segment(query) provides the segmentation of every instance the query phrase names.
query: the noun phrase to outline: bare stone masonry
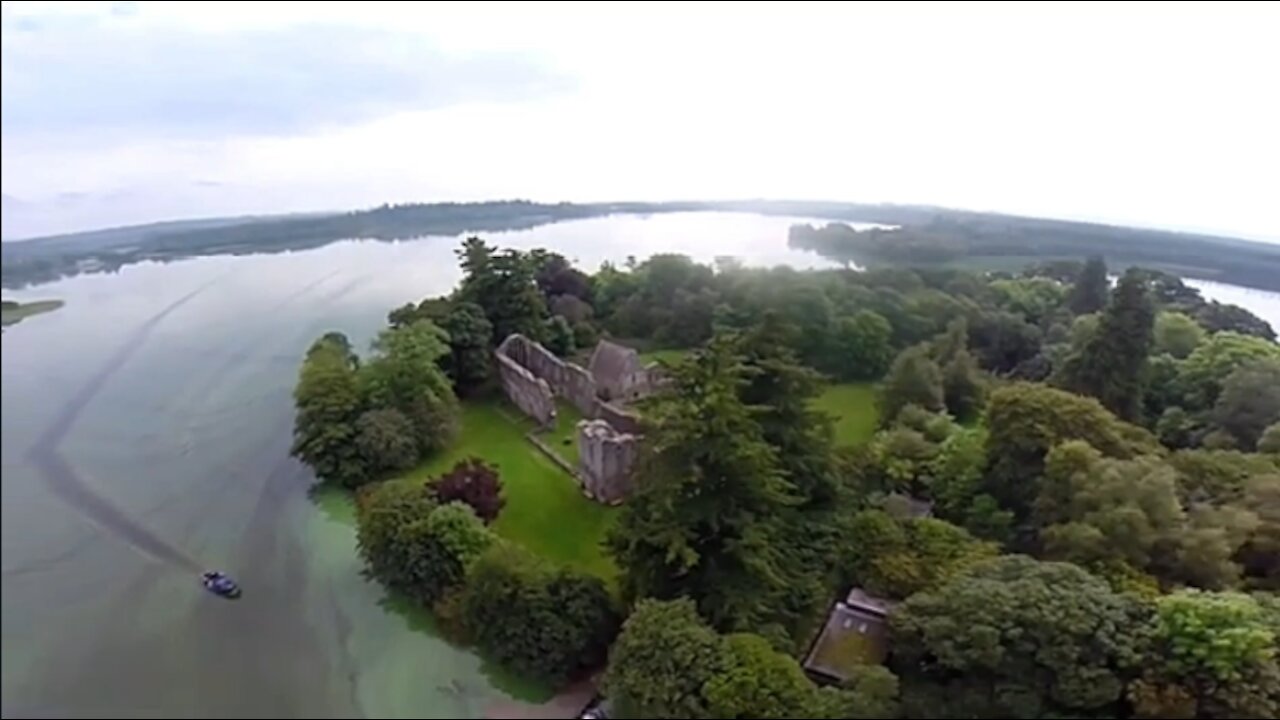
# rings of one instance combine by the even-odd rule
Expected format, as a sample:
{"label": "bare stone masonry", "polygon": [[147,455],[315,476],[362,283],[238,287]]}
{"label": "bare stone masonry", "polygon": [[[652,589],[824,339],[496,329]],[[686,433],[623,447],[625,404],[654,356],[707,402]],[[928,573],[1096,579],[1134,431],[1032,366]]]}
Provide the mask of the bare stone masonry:
{"label": "bare stone masonry", "polygon": [[578,365],[560,359],[541,345],[519,334],[513,334],[505,339],[496,350],[501,382],[507,395],[516,406],[546,428],[556,420],[555,400],[557,396],[571,403],[590,420],[579,422],[577,437],[580,460],[576,474],[586,495],[601,502],[619,504],[632,491],[631,472],[640,441],[638,416],[609,400],[637,399],[651,391],[659,380],[653,366],[642,366],[635,350],[604,341],[592,352],[592,373]]}

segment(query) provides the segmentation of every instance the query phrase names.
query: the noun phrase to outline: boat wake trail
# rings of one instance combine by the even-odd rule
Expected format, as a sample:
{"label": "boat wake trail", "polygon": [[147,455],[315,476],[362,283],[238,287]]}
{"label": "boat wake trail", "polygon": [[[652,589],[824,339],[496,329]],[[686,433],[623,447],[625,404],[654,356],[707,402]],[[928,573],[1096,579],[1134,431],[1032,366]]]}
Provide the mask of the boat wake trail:
{"label": "boat wake trail", "polygon": [[215,279],[171,303],[138,327],[125,342],[64,406],[47,429],[38,437],[28,455],[42,475],[51,491],[70,506],[81,512],[94,523],[157,560],[188,571],[199,572],[200,565],[183,552],[150,531],[89,486],[59,451],[59,447],[87,405],[106,383],[136,352],[156,326],[172,313],[216,283]]}

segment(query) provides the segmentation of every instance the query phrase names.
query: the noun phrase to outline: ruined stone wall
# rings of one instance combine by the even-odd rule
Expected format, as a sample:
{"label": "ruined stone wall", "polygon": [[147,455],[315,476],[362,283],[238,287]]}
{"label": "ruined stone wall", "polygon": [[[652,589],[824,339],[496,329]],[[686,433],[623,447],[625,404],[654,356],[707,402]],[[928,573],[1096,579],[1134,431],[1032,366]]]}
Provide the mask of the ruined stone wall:
{"label": "ruined stone wall", "polygon": [[632,491],[631,473],[639,448],[639,436],[618,432],[609,423],[602,420],[585,420],[578,423],[579,463],[579,475],[586,495],[600,502],[615,504],[622,502]]}
{"label": "ruined stone wall", "polygon": [[601,419],[606,421],[621,433],[638,434],[640,430],[640,421],[637,415],[614,404],[598,401],[590,417]]}
{"label": "ruined stone wall", "polygon": [[595,417],[596,386],[590,374],[581,366],[563,361],[541,345],[517,334],[509,337],[498,347],[497,354],[515,361],[535,377],[544,380],[554,394],[567,400],[586,416]]}
{"label": "ruined stone wall", "polygon": [[546,382],[536,377],[509,357],[499,354],[497,358],[500,380],[506,394],[511,401],[527,415],[533,418],[541,425],[549,425],[554,421],[556,412],[554,395]]}

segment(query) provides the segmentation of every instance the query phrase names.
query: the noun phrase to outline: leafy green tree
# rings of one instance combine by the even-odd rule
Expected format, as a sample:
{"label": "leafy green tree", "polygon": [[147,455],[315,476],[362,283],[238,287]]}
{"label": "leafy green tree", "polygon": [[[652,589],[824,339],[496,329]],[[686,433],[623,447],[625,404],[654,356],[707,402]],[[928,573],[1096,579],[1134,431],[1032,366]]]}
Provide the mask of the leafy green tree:
{"label": "leafy green tree", "polygon": [[1160,548],[1177,542],[1185,521],[1185,515],[1177,494],[1176,471],[1157,457],[1144,456],[1131,460],[1107,459],[1086,443],[1076,440],[1057,445],[1047,456],[1045,478],[1036,502],[1036,515],[1041,524],[1040,535],[1047,557],[1068,560],[1089,567],[1114,559],[1122,560],[1137,569],[1146,569]]}
{"label": "leafy green tree", "polygon": [[411,570],[414,564],[413,546],[403,540],[403,529],[414,523],[425,520],[437,506],[434,498],[419,485],[412,483],[389,482],[363,488],[357,496],[357,545],[360,553],[375,576],[394,587],[407,588],[413,585],[415,578]]}
{"label": "leafy green tree", "polygon": [[374,478],[390,473],[402,472],[412,467],[418,459],[418,449],[414,439],[413,427],[407,418],[397,410],[388,408],[365,411],[357,420],[355,442],[368,478]]}
{"label": "leafy green tree", "polygon": [[344,335],[329,333],[314,343],[307,352],[294,391],[296,413],[291,454],[309,466],[320,479],[339,483],[348,487],[356,487],[370,478],[356,440],[358,433],[357,423],[364,406],[357,379],[358,361]]}
{"label": "leafy green tree", "polygon": [[837,320],[832,334],[829,354],[831,359],[823,365],[841,379],[852,380],[875,380],[883,376],[893,358],[891,344],[892,327],[882,315],[870,310],[863,310],[850,317],[842,317]]}
{"label": "leafy green tree", "polygon": [[720,637],[702,621],[691,601],[683,599],[671,601],[640,600],[626,621],[610,654],[608,667],[603,679],[603,691],[610,697],[622,717],[647,718],[707,718],[712,716],[703,688],[711,678],[721,671],[724,661]]}
{"label": "leafy green tree", "polygon": [[573,329],[563,316],[557,315],[548,319],[544,335],[546,348],[558,356],[567,357],[575,351],[575,338]]}
{"label": "leafy green tree", "polygon": [[1179,377],[1182,362],[1167,354],[1153,356],[1148,362],[1144,380],[1143,399],[1144,413],[1147,418],[1159,419],[1167,409],[1175,407],[1181,408],[1184,402]]}
{"label": "leafy green tree", "polygon": [[1242,566],[1251,586],[1274,592],[1280,590],[1280,472],[1252,476],[1246,482],[1242,505],[1255,512],[1259,523],[1235,557]]}
{"label": "leafy green tree", "polygon": [[1227,377],[1213,411],[1214,422],[1234,437],[1239,447],[1254,448],[1268,426],[1280,420],[1280,359],[1255,361],[1240,366]]}
{"label": "leafy green tree", "polygon": [[1067,299],[1068,306],[1075,315],[1099,312],[1106,306],[1109,286],[1105,261],[1100,255],[1088,258]]}
{"label": "leafy green tree", "polygon": [[1134,420],[1140,417],[1144,374],[1152,343],[1154,311],[1145,283],[1140,274],[1129,271],[1119,282],[1094,334],[1079,352],[1073,352],[1064,365],[1058,382],[1067,389],[1096,397],[1109,409],[1123,419]]}
{"label": "leafy green tree", "polygon": [[1159,353],[1166,353],[1177,359],[1187,358],[1205,338],[1206,334],[1203,328],[1192,318],[1182,313],[1177,312],[1163,311],[1157,315],[1154,328],[1154,352]]}
{"label": "leafy green tree", "polygon": [[1019,315],[1005,311],[984,311],[977,314],[969,320],[969,331],[972,349],[983,368],[998,374],[1008,373],[1041,354],[1043,337],[1039,328],[1027,322]]}
{"label": "leafy green tree", "polygon": [[794,718],[813,704],[817,690],[794,659],[775,650],[761,636],[749,634],[732,634],[723,639],[723,659],[720,671],[710,677],[703,688],[710,718]]}
{"label": "leafy green tree", "polygon": [[492,325],[485,316],[483,308],[472,302],[459,301],[453,304],[450,311],[441,321],[441,327],[448,335],[449,353],[447,357],[446,369],[459,393],[471,392],[485,384],[491,378],[493,365],[491,341],[494,333]]}
{"label": "leafy green tree", "polygon": [[1188,448],[1194,444],[1194,435],[1199,426],[1195,420],[1182,407],[1174,406],[1168,408],[1160,415],[1155,428],[1156,435],[1164,446],[1174,449]]}
{"label": "leafy green tree", "polygon": [[962,349],[942,368],[942,376],[944,400],[947,411],[961,421],[967,421],[979,415],[985,402],[986,389],[975,361],[967,350]]}
{"label": "leafy green tree", "polygon": [[452,386],[437,362],[449,352],[444,333],[430,321],[422,320],[401,328],[383,330],[374,342],[374,356],[361,368],[360,379],[363,393],[371,406],[396,409],[407,418],[412,426],[419,457],[424,457],[446,446],[455,435],[459,408]]}
{"label": "leafy green tree", "polygon": [[1065,288],[1057,282],[1049,278],[1038,277],[991,281],[990,286],[996,293],[1000,307],[1022,315],[1030,322],[1038,324],[1043,320],[1056,308],[1060,306],[1067,295]]}
{"label": "leafy green tree", "polygon": [[1280,422],[1276,422],[1267,427],[1263,432],[1258,442],[1257,447],[1258,452],[1263,453],[1280,454]]}
{"label": "leafy green tree", "polygon": [[979,541],[960,528],[936,518],[896,519],[881,510],[866,510],[855,515],[849,527],[842,562],[842,580],[865,588],[873,593],[894,598],[902,598],[938,585],[976,563],[994,557],[998,551],[993,544]]}
{"label": "leafy green tree", "polygon": [[915,594],[899,606],[891,616],[894,667],[905,682],[903,694],[907,717],[1015,717],[1020,718],[1089,716],[1116,717],[1126,682],[1146,645],[1149,611],[1137,598],[1114,593],[1106,583],[1072,564],[1039,562],[1023,556],[1005,556],[977,566],[935,590]]}
{"label": "leafy green tree", "polygon": [[471,637],[494,658],[519,672],[559,684],[603,662],[609,645],[617,632],[619,619],[608,592],[600,578],[565,569],[553,569],[521,548],[500,542],[489,549],[474,563],[462,600],[462,620]]}
{"label": "leafy green tree", "polygon": [[1242,594],[1183,591],[1159,598],[1152,657],[1146,661],[1146,672],[1128,691],[1138,717],[1169,717],[1173,716],[1215,718],[1246,717],[1275,717],[1280,711],[1280,672],[1276,657],[1277,637],[1275,624],[1269,621],[1262,606],[1253,598]]}
{"label": "leafy green tree", "polygon": [[1270,359],[1280,361],[1280,345],[1260,338],[1233,332],[1219,332],[1212,335],[1192,352],[1182,364],[1179,379],[1186,401],[1185,408],[1193,411],[1210,409],[1214,406],[1226,380],[1236,369],[1253,361]]}
{"label": "leafy green tree", "polygon": [[944,394],[942,373],[937,364],[929,357],[927,347],[915,346],[901,352],[893,362],[881,390],[880,403],[881,417],[888,419],[896,417],[903,407],[913,403],[931,411],[944,410]]}
{"label": "leafy green tree", "polygon": [[774,449],[766,441],[751,409],[741,399],[748,372],[723,338],[670,368],[672,386],[645,409],[645,440],[634,474],[637,491],[624,506],[607,544],[622,572],[622,586],[628,598],[689,596],[716,627],[733,630],[757,627],[780,612],[779,601],[785,581],[783,549],[775,541],[781,529],[782,511],[796,503],[793,487],[785,478]]}
{"label": "leafy green tree", "polygon": [[1106,456],[1125,459],[1141,454],[1158,452],[1158,443],[1144,430],[1120,421],[1095,400],[1038,384],[1014,383],[1001,388],[992,393],[987,412],[987,454],[989,465],[983,489],[1020,520],[1026,518],[1039,491],[1044,468],[1044,458],[1052,447],[1068,440],[1083,440]]}
{"label": "leafy green tree", "polygon": [[1185,504],[1204,504],[1219,506],[1238,502],[1243,496],[1248,479],[1253,476],[1280,472],[1280,459],[1265,455],[1243,453],[1239,451],[1192,449],[1175,452],[1168,457],[1168,462],[1178,470],[1179,493]]}

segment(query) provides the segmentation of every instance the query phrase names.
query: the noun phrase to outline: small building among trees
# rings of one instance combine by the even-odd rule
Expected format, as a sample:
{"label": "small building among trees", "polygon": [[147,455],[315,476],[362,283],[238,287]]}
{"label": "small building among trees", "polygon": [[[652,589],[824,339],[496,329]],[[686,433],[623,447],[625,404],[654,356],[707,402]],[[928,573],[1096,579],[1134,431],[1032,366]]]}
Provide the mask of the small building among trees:
{"label": "small building among trees", "polygon": [[804,661],[805,670],[826,680],[842,683],[850,679],[858,666],[882,664],[888,655],[889,637],[888,616],[892,609],[892,602],[871,595],[856,587],[851,589],[845,599],[835,603],[821,632]]}

